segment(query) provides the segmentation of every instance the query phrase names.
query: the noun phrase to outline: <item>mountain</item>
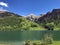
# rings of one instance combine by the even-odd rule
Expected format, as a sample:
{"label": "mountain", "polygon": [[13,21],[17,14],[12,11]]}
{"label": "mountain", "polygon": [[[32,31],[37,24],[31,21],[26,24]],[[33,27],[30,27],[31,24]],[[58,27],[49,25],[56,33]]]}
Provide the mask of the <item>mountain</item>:
{"label": "mountain", "polygon": [[54,9],[50,12],[45,13],[47,14],[42,14],[38,17],[33,14],[30,14],[28,17],[27,15],[27,19],[28,19],[38,24],[44,28],[50,30],[60,30],[60,9]]}
{"label": "mountain", "polygon": [[34,22],[27,19],[25,19],[27,18],[14,13],[5,11],[0,11],[0,30],[34,30],[45,29],[38,24]]}
{"label": "mountain", "polygon": [[50,30],[60,30],[60,9],[54,9],[50,12],[45,13],[47,14],[42,14],[39,16],[35,16],[34,14],[30,14],[30,15],[25,17],[11,12],[5,11],[0,11],[0,30],[47,30],[45,29]]}
{"label": "mountain", "polygon": [[25,18],[28,18],[26,19],[33,21],[33,22],[37,22],[37,20],[39,17],[33,14],[31,14]]}
{"label": "mountain", "polygon": [[4,11],[0,11],[0,18],[5,17],[13,16],[20,17],[20,15],[12,13],[13,12]]}
{"label": "mountain", "polygon": [[49,13],[45,14],[38,19],[39,22],[44,23],[48,23],[46,22],[50,23],[48,22],[60,21],[60,9],[55,9],[51,12],[47,12]]}
{"label": "mountain", "polygon": [[60,9],[53,9],[52,11],[42,15],[42,16],[39,17],[37,23],[38,23],[42,24],[46,26],[47,25],[53,25],[55,29],[60,29]]}

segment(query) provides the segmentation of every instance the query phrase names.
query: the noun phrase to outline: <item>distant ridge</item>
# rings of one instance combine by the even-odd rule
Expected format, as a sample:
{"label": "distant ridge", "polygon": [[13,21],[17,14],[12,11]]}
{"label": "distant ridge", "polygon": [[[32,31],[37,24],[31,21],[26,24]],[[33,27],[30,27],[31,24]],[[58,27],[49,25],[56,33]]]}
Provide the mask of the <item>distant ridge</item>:
{"label": "distant ridge", "polygon": [[60,21],[60,9],[53,9],[52,12],[49,12],[45,14],[42,15],[44,16],[41,16],[38,20],[38,22],[43,23],[47,23],[56,21]]}
{"label": "distant ridge", "polygon": [[4,18],[3,17],[11,16],[15,16],[20,17],[20,15],[12,13],[13,12],[4,11],[0,11],[0,17]]}

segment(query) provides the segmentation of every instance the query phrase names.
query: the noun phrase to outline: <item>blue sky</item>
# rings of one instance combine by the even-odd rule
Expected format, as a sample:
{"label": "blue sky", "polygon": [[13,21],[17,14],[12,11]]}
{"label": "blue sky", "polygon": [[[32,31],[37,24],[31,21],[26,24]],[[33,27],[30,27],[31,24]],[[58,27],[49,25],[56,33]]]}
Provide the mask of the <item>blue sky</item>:
{"label": "blue sky", "polygon": [[8,5],[3,6],[5,5],[0,5],[0,8],[4,8],[2,9],[7,10],[13,12],[17,14],[26,16],[30,14],[31,13],[36,14],[34,15],[39,15],[45,13],[49,12],[47,11],[52,11],[53,9],[60,8],[60,0],[0,0],[0,2],[6,3]]}

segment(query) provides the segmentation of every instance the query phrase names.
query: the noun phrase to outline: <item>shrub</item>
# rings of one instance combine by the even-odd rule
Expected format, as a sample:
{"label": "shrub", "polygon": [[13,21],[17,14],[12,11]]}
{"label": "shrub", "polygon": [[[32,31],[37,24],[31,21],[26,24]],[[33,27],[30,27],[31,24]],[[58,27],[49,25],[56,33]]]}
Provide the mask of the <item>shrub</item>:
{"label": "shrub", "polygon": [[45,34],[42,42],[41,45],[44,45],[53,44],[53,39],[51,34],[47,35],[49,34]]}
{"label": "shrub", "polygon": [[45,28],[49,30],[54,30],[54,23],[46,23],[48,24],[44,25],[44,29]]}

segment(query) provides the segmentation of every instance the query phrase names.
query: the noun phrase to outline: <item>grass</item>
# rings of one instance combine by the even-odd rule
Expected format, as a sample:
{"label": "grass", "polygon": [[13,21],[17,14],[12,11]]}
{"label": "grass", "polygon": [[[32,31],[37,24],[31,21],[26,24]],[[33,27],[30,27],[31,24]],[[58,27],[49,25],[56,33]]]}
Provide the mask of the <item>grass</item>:
{"label": "grass", "polygon": [[54,43],[50,45],[60,45],[60,41],[54,41]]}
{"label": "grass", "polygon": [[[47,44],[50,45],[60,45],[60,41],[54,41],[53,44]],[[42,44],[41,43],[41,41],[31,41],[31,44],[36,43],[38,45]]]}
{"label": "grass", "polygon": [[[12,42],[8,43],[0,43],[0,45],[20,45],[20,43],[18,44],[17,42],[13,43],[15,42],[10,43]],[[39,41],[32,41],[30,42],[31,44],[32,45],[32,43],[36,43],[37,45],[41,44],[41,41],[37,40]],[[53,44],[48,44],[51,45],[60,45],[60,41],[54,41]]]}
{"label": "grass", "polygon": [[33,27],[35,28],[30,28],[30,30],[47,30],[45,28],[41,27]]}

